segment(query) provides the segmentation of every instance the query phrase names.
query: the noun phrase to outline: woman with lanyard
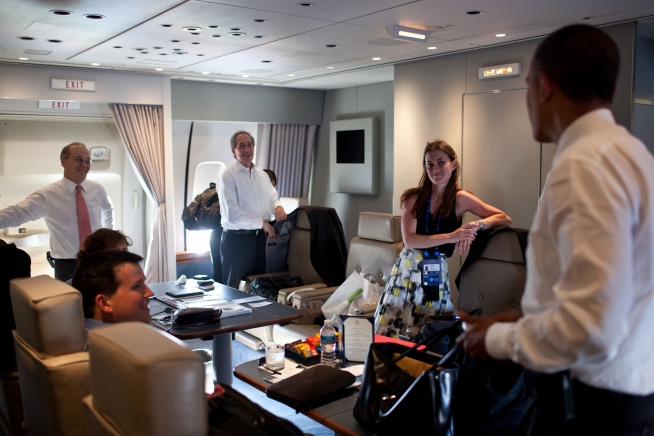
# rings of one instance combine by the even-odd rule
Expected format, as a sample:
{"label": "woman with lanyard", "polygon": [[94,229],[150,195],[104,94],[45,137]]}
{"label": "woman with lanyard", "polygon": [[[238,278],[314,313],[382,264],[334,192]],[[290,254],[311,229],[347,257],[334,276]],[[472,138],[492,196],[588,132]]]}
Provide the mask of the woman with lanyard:
{"label": "woman with lanyard", "polygon": [[[423,318],[430,315],[453,314],[454,308],[450,297],[448,277],[443,273],[443,285],[440,290],[436,285],[436,293],[422,287],[421,263],[424,257],[436,258],[440,252],[449,258],[454,252],[465,255],[469,250],[470,244],[475,238],[477,231],[499,226],[511,226],[511,218],[500,210],[485,203],[471,193],[459,188],[458,183],[461,167],[451,146],[441,139],[426,144],[423,156],[423,173],[418,187],[406,190],[401,197],[402,216],[401,225],[403,240],[405,247],[397,258],[375,314],[375,330],[377,334],[411,340],[418,334]],[[463,216],[468,211],[481,218],[462,226]]]}

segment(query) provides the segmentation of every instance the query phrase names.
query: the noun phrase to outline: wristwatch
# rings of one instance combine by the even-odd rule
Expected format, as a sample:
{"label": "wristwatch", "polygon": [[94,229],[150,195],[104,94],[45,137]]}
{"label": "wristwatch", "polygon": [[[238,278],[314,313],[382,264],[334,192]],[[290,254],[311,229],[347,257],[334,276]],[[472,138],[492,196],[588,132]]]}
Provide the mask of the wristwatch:
{"label": "wristwatch", "polygon": [[479,220],[477,221],[478,225],[478,230],[482,230],[484,229],[484,225],[483,221]]}

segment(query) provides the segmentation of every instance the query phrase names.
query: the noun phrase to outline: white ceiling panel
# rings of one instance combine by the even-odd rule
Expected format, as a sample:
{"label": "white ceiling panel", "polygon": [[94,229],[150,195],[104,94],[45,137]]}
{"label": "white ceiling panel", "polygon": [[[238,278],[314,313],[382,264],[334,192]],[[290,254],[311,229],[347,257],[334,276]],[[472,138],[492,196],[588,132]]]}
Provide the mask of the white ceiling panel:
{"label": "white ceiling panel", "polygon": [[[276,85],[325,89],[386,81],[394,63],[543,36],[564,25],[577,22],[599,25],[637,19],[643,21],[654,16],[654,0],[306,0],[310,7],[299,6],[303,0],[0,0],[0,62],[12,62],[90,67],[91,62],[100,64],[99,68],[156,72],[194,80],[210,80],[234,83]],[[396,24],[433,31],[428,43],[409,43],[388,38],[385,28]],[[183,30],[186,26],[197,26],[199,35]],[[86,18],[85,14],[99,14],[104,18],[94,20]],[[54,15],[53,10],[69,11],[71,15]],[[471,10],[482,10],[480,15],[468,15]],[[241,36],[232,36],[233,29],[240,29]],[[506,33],[507,37],[497,38],[496,33]],[[339,47],[328,49],[329,43]],[[21,40],[21,36],[34,39]]]}

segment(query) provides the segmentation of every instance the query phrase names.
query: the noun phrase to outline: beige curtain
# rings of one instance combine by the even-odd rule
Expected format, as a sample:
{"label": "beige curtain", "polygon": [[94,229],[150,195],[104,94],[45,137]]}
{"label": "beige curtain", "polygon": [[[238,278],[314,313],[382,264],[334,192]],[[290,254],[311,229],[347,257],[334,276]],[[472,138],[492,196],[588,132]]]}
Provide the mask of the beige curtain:
{"label": "beige curtain", "polygon": [[260,124],[258,128],[258,142],[255,148],[257,155],[257,165],[265,169],[270,169],[275,172],[277,179],[277,190],[280,197],[308,197],[310,180],[312,155],[317,127],[313,125],[267,124]]}
{"label": "beige curtain", "polygon": [[167,261],[167,243],[165,205],[164,172],[163,106],[158,105],[141,105],[115,104],[111,103],[109,107],[112,113],[131,162],[146,194],[157,207],[153,220],[152,233],[146,256],[145,271],[148,283],[156,283],[167,281],[170,266]]}

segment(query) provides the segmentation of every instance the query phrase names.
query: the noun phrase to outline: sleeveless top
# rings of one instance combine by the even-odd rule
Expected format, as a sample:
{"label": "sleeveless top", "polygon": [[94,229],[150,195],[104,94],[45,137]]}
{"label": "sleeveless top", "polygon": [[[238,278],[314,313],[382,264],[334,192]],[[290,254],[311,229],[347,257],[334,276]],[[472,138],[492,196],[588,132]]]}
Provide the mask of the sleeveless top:
{"label": "sleeveless top", "polygon": [[[446,217],[441,217],[439,227],[438,224],[439,211],[434,216],[430,217],[427,230],[426,232],[425,223],[426,211],[422,212],[417,219],[416,233],[422,235],[430,235],[451,233],[461,227],[462,223],[462,218],[457,218],[456,213],[456,204],[453,204],[450,214]],[[444,254],[448,257],[451,257],[454,251],[455,245],[456,244],[450,243],[437,246],[438,251]],[[438,231],[436,231],[438,225]]]}

